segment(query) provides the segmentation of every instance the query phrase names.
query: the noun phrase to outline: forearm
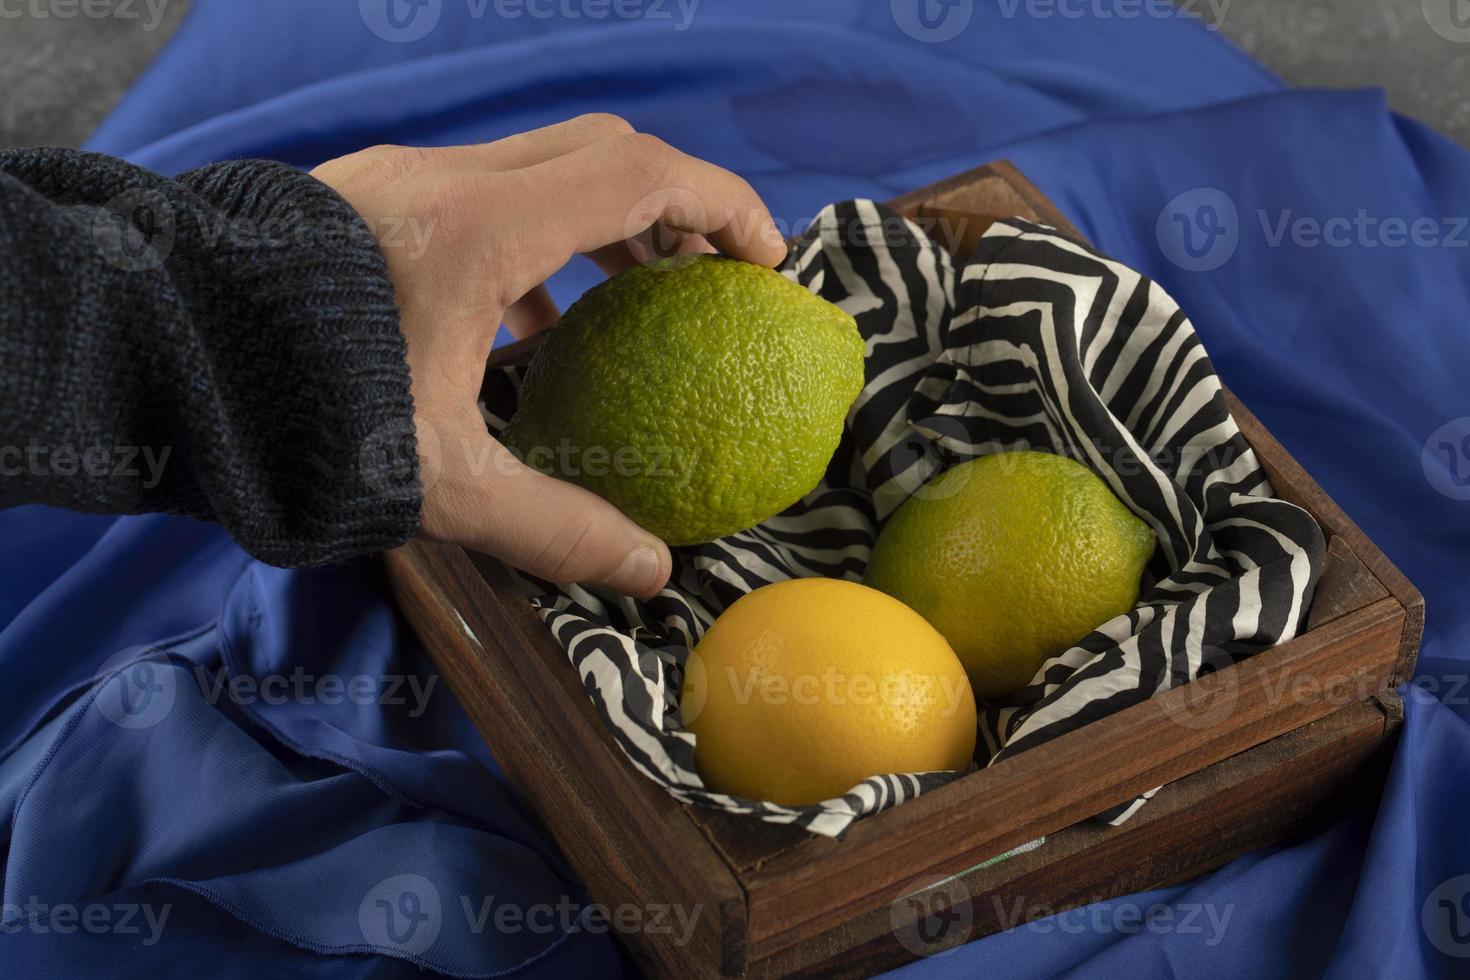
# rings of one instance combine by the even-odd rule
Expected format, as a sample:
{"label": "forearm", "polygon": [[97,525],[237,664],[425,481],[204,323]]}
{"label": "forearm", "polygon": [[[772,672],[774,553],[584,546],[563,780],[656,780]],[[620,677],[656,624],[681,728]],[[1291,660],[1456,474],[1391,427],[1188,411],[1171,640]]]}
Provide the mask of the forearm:
{"label": "forearm", "polygon": [[367,227],[333,191],[304,174],[274,163],[245,162],[216,165],[170,180],[106,158],[60,150],[0,151],[0,505],[39,502],[98,512],[168,511],[218,521],[255,555],[277,564],[313,564],[399,544],[417,525],[420,494],[408,372],[387,267]]}

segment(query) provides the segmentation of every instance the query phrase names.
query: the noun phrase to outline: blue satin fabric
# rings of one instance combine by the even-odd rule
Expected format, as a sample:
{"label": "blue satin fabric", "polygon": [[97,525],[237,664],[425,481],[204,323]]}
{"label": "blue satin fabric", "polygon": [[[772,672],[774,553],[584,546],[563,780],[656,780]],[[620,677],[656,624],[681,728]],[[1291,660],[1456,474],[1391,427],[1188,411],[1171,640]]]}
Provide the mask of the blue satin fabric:
{"label": "blue satin fabric", "polygon": [[[1392,116],[1376,93],[1291,92],[1197,22],[1152,16],[1032,15],[1053,7],[984,0],[946,8],[972,20],[953,41],[915,41],[913,3],[754,1],[644,4],[648,17],[591,17],[597,5],[428,0],[434,28],[410,43],[383,40],[383,0],[197,0],[182,30],[94,136],[91,146],[171,173],[217,158],[267,155],[305,166],[367,144],[484,141],[588,111],[614,111],[688,151],[745,173],[790,228],[835,198],[890,195],[994,158],[1014,159],[1100,247],[1154,275],[1189,311],[1224,379],[1423,590],[1431,608],[1420,674],[1383,805],[1305,842],[1251,855],[1196,883],[1046,919],[905,968],[919,976],[1456,975],[1470,949],[1451,928],[1470,854],[1462,814],[1470,798],[1470,614],[1463,597],[1470,552],[1470,502],[1452,497],[1470,462],[1449,422],[1470,415],[1470,247],[1375,244],[1361,231],[1340,247],[1275,232],[1298,218],[1429,218],[1451,240],[1455,217],[1470,215],[1470,156],[1420,125]],[[393,614],[372,565],[289,573],[252,563],[217,530],[179,518],[94,518],[20,507],[0,514],[0,810],[5,859],[0,959],[6,975],[410,976],[423,966],[451,975],[615,976],[626,968],[616,947],[584,910],[576,879],[530,824],[465,717]],[[498,907],[561,909],[532,927],[495,929]],[[590,265],[575,264],[552,283],[563,304],[596,279]],[[355,699],[328,685],[366,678]],[[219,678],[256,679],[230,697]]]}

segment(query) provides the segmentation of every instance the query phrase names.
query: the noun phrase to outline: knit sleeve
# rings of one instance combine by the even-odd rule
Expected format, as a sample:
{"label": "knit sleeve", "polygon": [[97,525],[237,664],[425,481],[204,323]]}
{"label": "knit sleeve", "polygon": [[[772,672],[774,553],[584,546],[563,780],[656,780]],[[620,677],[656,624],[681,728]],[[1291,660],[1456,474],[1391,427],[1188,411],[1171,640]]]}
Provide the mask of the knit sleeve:
{"label": "knit sleeve", "polygon": [[417,526],[421,495],[405,345],[385,261],[362,218],[327,186],[290,167],[262,161],[223,162],[170,179],[107,157],[66,150],[0,150],[0,505],[43,503],[101,513],[169,512],[219,522],[254,556],[279,565],[320,564],[399,545]]}

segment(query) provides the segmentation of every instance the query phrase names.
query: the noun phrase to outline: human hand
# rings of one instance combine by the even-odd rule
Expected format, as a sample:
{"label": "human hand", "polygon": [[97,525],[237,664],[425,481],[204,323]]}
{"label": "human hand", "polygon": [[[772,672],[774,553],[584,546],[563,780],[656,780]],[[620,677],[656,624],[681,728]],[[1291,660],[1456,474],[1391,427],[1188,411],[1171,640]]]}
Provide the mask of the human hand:
{"label": "human hand", "polygon": [[[785,256],[785,245],[762,202],[744,179],[681,153],[614,116],[591,115],[484,145],[443,148],[375,147],[322,164],[312,175],[337,190],[379,234],[396,292],[407,346],[424,491],[420,530],[425,537],[470,546],[550,581],[598,584],[635,597],[655,595],[671,574],[668,548],[598,495],[527,468],[489,434],[477,406],[485,365],[501,322],[518,338],[549,328],[559,315],[542,283],[576,254],[589,254],[609,276],[647,256],[639,232],[672,236],[673,251],[712,250],[772,267]],[[428,230],[427,247],[409,249],[392,244],[383,232],[405,226]]]}

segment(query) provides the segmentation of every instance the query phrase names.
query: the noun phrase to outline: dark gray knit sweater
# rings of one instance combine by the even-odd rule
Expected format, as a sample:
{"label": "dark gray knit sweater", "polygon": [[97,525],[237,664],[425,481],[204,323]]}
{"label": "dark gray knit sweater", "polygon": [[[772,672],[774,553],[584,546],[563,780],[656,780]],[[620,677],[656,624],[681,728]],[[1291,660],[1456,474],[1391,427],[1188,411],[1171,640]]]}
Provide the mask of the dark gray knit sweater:
{"label": "dark gray knit sweater", "polygon": [[421,497],[405,347],[385,260],[358,214],[328,187],[291,167],[264,161],[223,162],[168,179],[111,158],[61,149],[0,150],[0,507],[33,502],[103,513],[171,512],[219,522],[253,555],[279,565],[326,563],[403,543],[416,528]]}

